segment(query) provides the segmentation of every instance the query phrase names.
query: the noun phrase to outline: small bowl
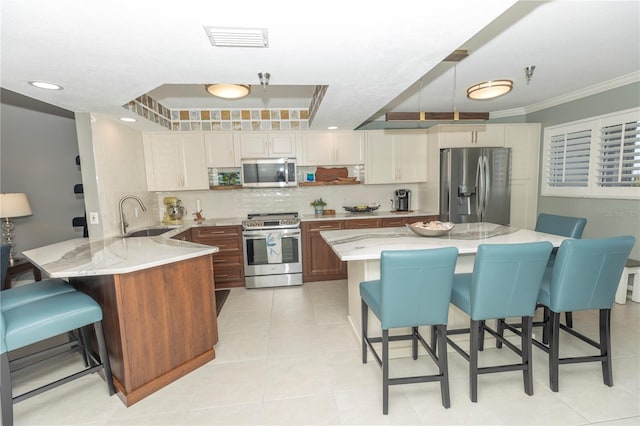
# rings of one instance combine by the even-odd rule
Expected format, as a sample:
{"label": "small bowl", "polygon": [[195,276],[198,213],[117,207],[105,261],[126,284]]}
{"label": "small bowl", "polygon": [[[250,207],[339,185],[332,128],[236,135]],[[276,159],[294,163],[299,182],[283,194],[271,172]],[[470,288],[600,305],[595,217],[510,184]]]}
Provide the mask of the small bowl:
{"label": "small bowl", "polygon": [[443,222],[441,226],[446,226],[446,229],[430,229],[424,228],[420,226],[415,226],[418,224],[423,222],[416,222],[412,224],[405,225],[415,233],[422,236],[429,237],[439,237],[447,234],[454,228],[455,224],[450,222]]}

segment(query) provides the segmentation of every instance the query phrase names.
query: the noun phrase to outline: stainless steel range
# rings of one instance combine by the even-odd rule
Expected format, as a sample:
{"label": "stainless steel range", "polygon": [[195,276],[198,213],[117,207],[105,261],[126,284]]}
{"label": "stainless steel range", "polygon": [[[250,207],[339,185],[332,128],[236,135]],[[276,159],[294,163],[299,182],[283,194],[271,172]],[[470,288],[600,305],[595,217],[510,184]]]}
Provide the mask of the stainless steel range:
{"label": "stainless steel range", "polygon": [[255,288],[298,285],[302,285],[302,261],[300,220],[296,212],[288,213],[249,214],[247,220],[242,221],[243,231],[243,239],[245,286],[249,288]]}

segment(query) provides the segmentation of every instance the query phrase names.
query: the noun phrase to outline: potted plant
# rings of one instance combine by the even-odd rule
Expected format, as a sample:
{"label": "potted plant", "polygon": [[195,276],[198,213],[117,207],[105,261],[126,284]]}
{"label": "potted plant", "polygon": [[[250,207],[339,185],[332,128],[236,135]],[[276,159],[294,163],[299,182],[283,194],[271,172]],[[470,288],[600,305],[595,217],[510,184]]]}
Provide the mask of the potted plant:
{"label": "potted plant", "polygon": [[319,198],[314,200],[309,204],[314,207],[316,215],[317,214],[323,214],[324,206],[328,205],[327,204],[322,198]]}

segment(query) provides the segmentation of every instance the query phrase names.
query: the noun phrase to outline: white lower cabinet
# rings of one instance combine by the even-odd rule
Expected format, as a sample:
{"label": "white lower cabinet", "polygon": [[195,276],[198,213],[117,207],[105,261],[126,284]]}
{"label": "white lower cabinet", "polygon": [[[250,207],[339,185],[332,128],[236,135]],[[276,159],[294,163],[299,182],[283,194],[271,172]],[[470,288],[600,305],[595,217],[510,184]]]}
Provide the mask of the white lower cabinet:
{"label": "white lower cabinet", "polygon": [[157,133],[146,133],[143,138],[145,158],[145,166],[147,178],[147,187],[149,191],[196,190],[208,189],[209,185],[203,134]]}
{"label": "white lower cabinet", "polygon": [[427,136],[426,131],[383,131],[366,131],[366,138],[365,184],[386,184],[427,182]]}

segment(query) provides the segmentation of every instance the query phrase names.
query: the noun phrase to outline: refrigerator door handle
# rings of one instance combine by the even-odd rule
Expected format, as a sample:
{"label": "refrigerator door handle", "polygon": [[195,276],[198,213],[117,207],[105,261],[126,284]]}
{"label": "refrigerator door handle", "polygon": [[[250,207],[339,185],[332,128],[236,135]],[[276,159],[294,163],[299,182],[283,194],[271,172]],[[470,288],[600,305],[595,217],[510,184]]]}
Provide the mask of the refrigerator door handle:
{"label": "refrigerator door handle", "polygon": [[477,162],[476,173],[476,195],[475,200],[476,214],[480,219],[481,213],[481,203],[482,193],[481,188],[482,178],[481,173],[482,175],[482,169],[481,164],[482,162],[480,157]]}
{"label": "refrigerator door handle", "polygon": [[490,180],[491,173],[490,173],[488,157],[484,155],[483,160],[484,189],[483,194],[483,215],[486,210],[489,197],[491,189],[491,178]]}

